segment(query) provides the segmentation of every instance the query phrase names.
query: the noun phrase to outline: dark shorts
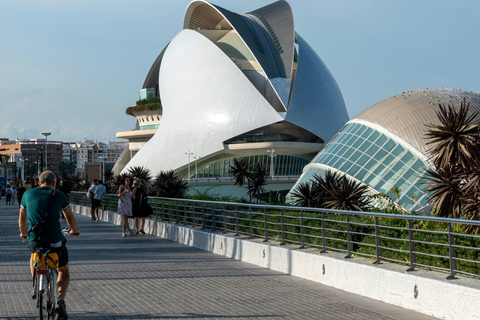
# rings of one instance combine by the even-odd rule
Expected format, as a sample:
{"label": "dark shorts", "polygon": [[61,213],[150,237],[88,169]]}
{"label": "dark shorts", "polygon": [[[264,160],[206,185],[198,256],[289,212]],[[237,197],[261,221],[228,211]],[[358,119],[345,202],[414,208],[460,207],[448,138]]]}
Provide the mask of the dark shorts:
{"label": "dark shorts", "polygon": [[[62,267],[68,264],[68,251],[65,245],[66,244],[66,240],[62,242],[62,246],[57,248],[52,248],[52,252],[56,252],[59,256],[59,267]],[[41,241],[30,241],[28,245],[28,246],[32,253],[36,251],[34,250],[38,247],[46,248],[50,248],[50,243],[46,243]]]}
{"label": "dark shorts", "polygon": [[103,201],[96,199],[94,199],[94,206],[95,208],[99,208],[101,206],[101,202]]}
{"label": "dark shorts", "polygon": [[92,197],[93,198],[88,198],[90,199],[91,209],[95,209],[96,208],[95,205],[95,201],[93,200],[96,200]]}

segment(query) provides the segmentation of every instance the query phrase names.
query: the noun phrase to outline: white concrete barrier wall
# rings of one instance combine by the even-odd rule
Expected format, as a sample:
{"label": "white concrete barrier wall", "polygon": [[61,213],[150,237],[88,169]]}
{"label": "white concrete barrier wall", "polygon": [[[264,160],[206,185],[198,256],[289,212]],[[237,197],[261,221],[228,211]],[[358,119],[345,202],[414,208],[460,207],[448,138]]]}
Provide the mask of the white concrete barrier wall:
{"label": "white concrete barrier wall", "polygon": [[[285,273],[357,294],[443,319],[480,319],[480,280],[460,276],[455,280],[445,280],[447,274],[423,270],[410,272],[406,271],[407,267],[389,263],[373,265],[369,259],[357,257],[346,259],[340,254],[332,252],[321,254],[313,250],[300,250],[295,247],[281,246],[274,242],[263,243],[259,239],[251,240],[189,228],[154,220],[147,219],[145,226],[146,233],[238,260]],[[115,212],[103,211],[100,215],[101,220],[119,225],[123,222],[121,216]],[[89,207],[71,205],[75,213],[90,216]]]}

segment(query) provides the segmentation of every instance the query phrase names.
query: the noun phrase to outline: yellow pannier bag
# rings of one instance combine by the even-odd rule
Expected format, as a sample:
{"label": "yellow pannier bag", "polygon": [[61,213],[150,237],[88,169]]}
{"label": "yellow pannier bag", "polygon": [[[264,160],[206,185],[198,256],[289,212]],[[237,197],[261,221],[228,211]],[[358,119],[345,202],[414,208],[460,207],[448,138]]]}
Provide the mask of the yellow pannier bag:
{"label": "yellow pannier bag", "polygon": [[[45,255],[41,255],[36,252],[33,255],[33,263],[34,267],[46,268],[45,261]],[[49,253],[47,259],[48,266],[51,268],[58,268],[59,266],[59,257],[57,253]]]}

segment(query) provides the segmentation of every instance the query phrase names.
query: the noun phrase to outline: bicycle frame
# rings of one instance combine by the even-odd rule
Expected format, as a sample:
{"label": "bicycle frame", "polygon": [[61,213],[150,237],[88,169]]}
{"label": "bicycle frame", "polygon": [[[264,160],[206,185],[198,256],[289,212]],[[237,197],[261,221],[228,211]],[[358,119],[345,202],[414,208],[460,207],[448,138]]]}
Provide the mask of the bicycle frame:
{"label": "bicycle frame", "polygon": [[45,251],[43,250],[39,250],[40,260],[43,255],[45,262],[45,267],[41,267],[35,266],[34,270],[33,281],[37,302],[37,307],[39,310],[39,320],[48,319],[54,319],[56,314],[55,309],[57,302],[57,270],[48,265],[47,261],[50,250]]}

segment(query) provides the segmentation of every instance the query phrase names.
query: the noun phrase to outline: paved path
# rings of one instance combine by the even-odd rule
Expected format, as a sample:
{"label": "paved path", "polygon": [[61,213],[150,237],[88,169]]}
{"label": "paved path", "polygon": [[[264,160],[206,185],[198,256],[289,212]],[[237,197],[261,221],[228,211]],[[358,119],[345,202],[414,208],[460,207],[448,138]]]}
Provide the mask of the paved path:
{"label": "paved path", "polygon": [[[334,289],[315,283],[258,267],[149,235],[122,238],[120,227],[104,222],[93,222],[83,216],[76,215],[81,234],[79,238],[69,238],[68,243],[72,279],[66,301],[70,319],[376,319],[433,319],[421,314]],[[0,207],[0,319],[36,319],[35,303],[29,298],[30,284],[28,273],[28,250],[18,236],[18,206],[5,206],[2,196]]]}

